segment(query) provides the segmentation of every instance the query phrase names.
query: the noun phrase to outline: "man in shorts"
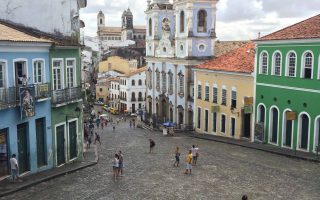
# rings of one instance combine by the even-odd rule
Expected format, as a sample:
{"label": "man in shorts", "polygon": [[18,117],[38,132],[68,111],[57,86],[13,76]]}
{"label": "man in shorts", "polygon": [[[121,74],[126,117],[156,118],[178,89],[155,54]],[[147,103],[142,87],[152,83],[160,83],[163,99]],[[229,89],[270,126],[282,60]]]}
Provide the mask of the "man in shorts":
{"label": "man in shorts", "polygon": [[188,174],[188,170],[190,175],[191,175],[192,165],[193,155],[192,157],[192,152],[193,151],[189,150],[189,154],[187,155],[186,162],[186,169],[185,174]]}
{"label": "man in shorts", "polygon": [[17,182],[22,182],[22,181],[19,176],[19,170],[18,161],[17,163],[16,155],[14,154],[12,154],[12,158],[10,160],[11,172],[12,178],[12,180],[14,183],[16,179]]}

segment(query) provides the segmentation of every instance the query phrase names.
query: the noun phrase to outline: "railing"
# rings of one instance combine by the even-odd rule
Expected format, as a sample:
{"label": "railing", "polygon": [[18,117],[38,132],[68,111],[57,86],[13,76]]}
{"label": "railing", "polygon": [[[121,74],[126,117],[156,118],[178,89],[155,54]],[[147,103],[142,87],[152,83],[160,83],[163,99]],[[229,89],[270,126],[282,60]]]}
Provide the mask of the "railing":
{"label": "railing", "polygon": [[0,109],[4,109],[10,107],[14,107],[18,105],[19,103],[18,98],[19,100],[19,91],[17,87],[11,87],[7,88],[0,88]]}
{"label": "railing", "polygon": [[131,98],[131,101],[134,102],[136,101],[136,98]]}
{"label": "railing", "polygon": [[52,91],[52,104],[55,105],[59,104],[68,103],[82,99],[82,88],[80,87],[76,87],[72,88],[68,88],[60,90],[56,90]]}
{"label": "railing", "polygon": [[138,101],[144,101],[142,97],[138,97]]}
{"label": "railing", "polygon": [[50,89],[50,83],[46,83],[42,84],[38,84],[34,85],[35,89],[35,99],[39,100],[41,99],[45,99],[50,97],[51,90]]}

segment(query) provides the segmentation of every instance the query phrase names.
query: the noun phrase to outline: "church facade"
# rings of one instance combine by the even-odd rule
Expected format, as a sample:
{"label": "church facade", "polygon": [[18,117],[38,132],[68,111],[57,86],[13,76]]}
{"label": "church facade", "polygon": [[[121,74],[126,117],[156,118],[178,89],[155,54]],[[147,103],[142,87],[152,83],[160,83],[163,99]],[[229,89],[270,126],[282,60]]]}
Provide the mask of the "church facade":
{"label": "church facade", "polygon": [[153,123],[161,123],[167,121],[174,122],[182,126],[194,126],[194,79],[192,71],[193,67],[200,64],[214,56],[215,51],[214,47],[216,38],[215,30],[216,14],[216,5],[219,0],[174,0],[172,4],[167,0],[148,0],[148,6],[146,12],[147,27],[146,46],[147,74],[147,110],[149,118]]}

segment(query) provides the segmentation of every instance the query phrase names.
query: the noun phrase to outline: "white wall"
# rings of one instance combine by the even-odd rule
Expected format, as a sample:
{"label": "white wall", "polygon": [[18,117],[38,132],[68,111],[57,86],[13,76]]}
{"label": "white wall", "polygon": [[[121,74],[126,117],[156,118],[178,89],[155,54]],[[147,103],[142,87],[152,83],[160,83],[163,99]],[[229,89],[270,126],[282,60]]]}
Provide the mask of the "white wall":
{"label": "white wall", "polygon": [[[42,31],[50,33],[55,33],[59,32],[66,36],[71,36],[71,34],[75,32],[79,32],[78,25],[79,27],[79,19],[72,21],[72,17],[79,14],[79,10],[77,0],[1,0],[0,11],[0,18],[5,20],[9,20],[13,22],[22,24],[29,27],[35,28]],[[72,25],[73,22],[75,26]],[[74,29],[71,28],[74,27]]]}

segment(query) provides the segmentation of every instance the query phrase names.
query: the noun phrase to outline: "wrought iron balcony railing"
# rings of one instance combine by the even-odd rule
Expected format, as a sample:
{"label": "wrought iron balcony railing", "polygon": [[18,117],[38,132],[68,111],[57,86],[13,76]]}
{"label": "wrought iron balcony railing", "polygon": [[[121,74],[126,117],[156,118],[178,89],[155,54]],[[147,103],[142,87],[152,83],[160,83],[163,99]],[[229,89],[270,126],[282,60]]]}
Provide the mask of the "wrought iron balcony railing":
{"label": "wrought iron balcony railing", "polygon": [[54,106],[60,104],[67,104],[72,102],[77,101],[82,99],[82,88],[80,87],[76,87],[72,88],[68,88],[60,90],[53,90],[52,93],[52,103]]}
{"label": "wrought iron balcony railing", "polygon": [[134,102],[136,101],[136,98],[131,98],[131,101]]}

